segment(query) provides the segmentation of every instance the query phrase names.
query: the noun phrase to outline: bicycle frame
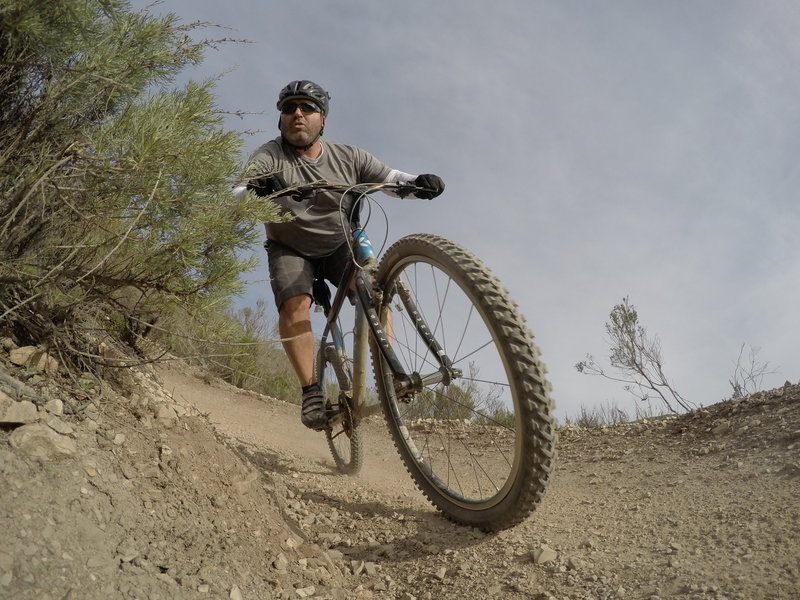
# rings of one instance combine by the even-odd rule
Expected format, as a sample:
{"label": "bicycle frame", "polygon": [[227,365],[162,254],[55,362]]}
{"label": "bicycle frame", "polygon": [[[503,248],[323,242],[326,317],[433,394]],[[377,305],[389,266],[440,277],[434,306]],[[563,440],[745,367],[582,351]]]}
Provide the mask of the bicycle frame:
{"label": "bicycle frame", "polygon": [[396,380],[396,393],[401,397],[420,391],[426,386],[442,382],[447,386],[454,377],[460,376],[460,371],[453,368],[450,360],[434,337],[418,310],[412,296],[400,285],[399,290],[403,304],[428,348],[439,364],[439,369],[424,376],[419,373],[406,373],[393,348],[374,305],[375,290],[372,281],[374,260],[372,264],[357,267],[354,262],[347,266],[330,307],[323,305],[326,317],[326,325],[322,334],[320,348],[324,348],[329,337],[337,351],[344,351],[344,337],[338,322],[338,317],[350,290],[355,289],[355,321],[353,351],[353,373],[351,382],[339,381],[340,389],[350,391],[353,411],[357,418],[363,418],[381,410],[378,404],[373,407],[366,406],[366,375],[370,335]]}

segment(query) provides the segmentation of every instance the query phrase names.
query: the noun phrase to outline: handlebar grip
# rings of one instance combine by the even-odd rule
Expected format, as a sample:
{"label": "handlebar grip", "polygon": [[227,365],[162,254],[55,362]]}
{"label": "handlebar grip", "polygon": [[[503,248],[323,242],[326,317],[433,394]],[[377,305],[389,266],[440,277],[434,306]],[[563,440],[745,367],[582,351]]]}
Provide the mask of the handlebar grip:
{"label": "handlebar grip", "polygon": [[298,202],[310,199],[315,196],[315,189],[311,185],[307,186],[288,187],[284,189],[277,191],[269,196],[273,198],[286,197]]}
{"label": "handlebar grip", "polygon": [[314,189],[310,186],[302,186],[289,190],[287,193],[292,200],[299,202],[304,200],[308,200],[312,199],[315,195]]}

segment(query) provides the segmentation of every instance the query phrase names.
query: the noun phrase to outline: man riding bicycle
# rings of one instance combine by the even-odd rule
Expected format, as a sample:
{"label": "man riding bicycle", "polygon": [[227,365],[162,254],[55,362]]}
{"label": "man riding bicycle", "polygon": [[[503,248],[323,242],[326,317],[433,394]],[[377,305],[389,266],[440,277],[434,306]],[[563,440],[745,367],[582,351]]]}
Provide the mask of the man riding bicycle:
{"label": "man riding bicycle", "polygon": [[[314,371],[314,341],[311,331],[310,311],[315,275],[320,274],[335,285],[339,284],[344,268],[352,258],[342,222],[352,214],[353,198],[321,191],[311,198],[279,196],[273,199],[292,220],[266,224],[268,260],[271,285],[279,313],[278,326],[284,349],[298,378],[302,393],[301,422],[310,429],[322,429],[326,424],[325,401]],[[359,147],[321,140],[328,111],[330,95],[315,82],[297,79],[280,90],[277,103],[281,136],[262,145],[250,157],[247,169],[252,178],[246,187],[260,196],[269,196],[287,188],[323,181],[345,185],[391,182],[412,184],[417,188],[416,197],[429,199],[441,195],[445,185],[440,177],[430,174],[415,176],[390,168]]]}

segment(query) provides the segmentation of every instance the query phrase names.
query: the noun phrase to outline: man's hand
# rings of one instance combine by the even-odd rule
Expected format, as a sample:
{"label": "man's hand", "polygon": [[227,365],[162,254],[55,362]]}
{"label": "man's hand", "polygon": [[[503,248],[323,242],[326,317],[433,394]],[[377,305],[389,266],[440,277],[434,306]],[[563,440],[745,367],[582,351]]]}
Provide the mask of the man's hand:
{"label": "man's hand", "polygon": [[440,195],[445,190],[445,185],[442,179],[436,175],[430,174],[421,174],[414,180],[414,185],[422,189],[420,189],[415,192],[415,196],[422,199],[431,199]]}
{"label": "man's hand", "polygon": [[276,193],[286,188],[287,184],[279,173],[252,180],[247,184],[246,188],[253,191],[258,197],[265,197]]}

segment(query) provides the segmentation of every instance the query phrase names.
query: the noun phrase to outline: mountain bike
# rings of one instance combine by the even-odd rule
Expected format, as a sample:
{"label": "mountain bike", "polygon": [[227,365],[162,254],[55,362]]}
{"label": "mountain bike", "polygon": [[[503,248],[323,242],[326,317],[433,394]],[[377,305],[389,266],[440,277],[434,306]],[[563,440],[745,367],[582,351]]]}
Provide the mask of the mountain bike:
{"label": "mountain bike", "polygon": [[[527,517],[541,500],[552,471],[556,453],[556,431],[545,366],[523,317],[500,283],[474,255],[452,241],[433,234],[410,234],[391,245],[378,261],[371,243],[356,217],[371,194],[382,189],[403,197],[417,189],[407,184],[365,184],[354,186],[317,183],[288,190],[287,194],[309,198],[321,192],[355,196],[351,214],[342,216],[352,257],[331,301],[327,283],[315,283],[314,299],[322,308],[326,318],[316,357],[316,374],[326,398],[328,423],[323,429],[335,463],[342,473],[357,474],[363,463],[365,450],[361,430],[362,419],[382,408],[392,439],[416,485],[434,506],[453,521],[487,530],[499,530],[513,526]],[[342,319],[349,299],[356,309],[352,323],[344,327]],[[375,382],[375,393],[366,388],[369,355]],[[380,404],[370,401],[376,392]]]}

